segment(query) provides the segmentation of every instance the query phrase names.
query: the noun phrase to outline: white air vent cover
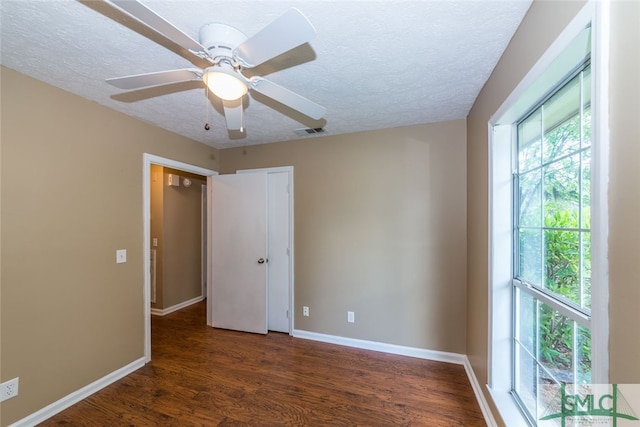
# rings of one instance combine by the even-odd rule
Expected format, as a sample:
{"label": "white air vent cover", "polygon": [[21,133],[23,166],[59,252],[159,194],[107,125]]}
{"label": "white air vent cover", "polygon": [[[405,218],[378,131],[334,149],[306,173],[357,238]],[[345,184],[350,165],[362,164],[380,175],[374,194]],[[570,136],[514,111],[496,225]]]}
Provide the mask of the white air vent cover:
{"label": "white air vent cover", "polygon": [[294,131],[298,136],[305,136],[318,134],[322,134],[326,133],[325,129],[323,128],[306,128],[302,129],[298,129]]}

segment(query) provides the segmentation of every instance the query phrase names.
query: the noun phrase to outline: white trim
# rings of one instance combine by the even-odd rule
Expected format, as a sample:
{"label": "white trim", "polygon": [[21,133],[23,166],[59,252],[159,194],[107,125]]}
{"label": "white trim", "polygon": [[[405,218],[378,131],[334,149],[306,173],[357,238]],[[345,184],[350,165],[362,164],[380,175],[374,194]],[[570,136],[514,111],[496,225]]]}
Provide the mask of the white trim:
{"label": "white trim", "polygon": [[216,171],[199,167],[194,165],[155,155],[144,153],[143,156],[145,163],[154,164],[161,166],[184,171],[200,175],[207,176],[211,176],[219,174]]}
{"label": "white trim", "polygon": [[164,309],[152,308],[150,310],[152,315],[163,316],[174,312],[186,307],[200,302],[206,298],[203,296],[197,297],[172,306]]}
{"label": "white trim", "polygon": [[[505,316],[511,318],[512,308],[512,263],[503,260],[511,260],[513,252],[512,242],[513,234],[513,223],[511,201],[513,193],[512,176],[512,125],[489,126],[489,146],[488,155],[489,173],[489,209],[488,244],[489,261],[488,272],[489,276],[488,307],[489,336],[488,359],[488,382],[491,387],[509,391],[511,383],[511,373],[503,368],[511,365],[511,350],[512,324],[503,320]],[[505,242],[498,246],[496,241]]]}
{"label": "white trim", "polygon": [[294,227],[294,166],[285,166],[281,167],[263,168],[237,170],[236,173],[249,173],[256,172],[277,173],[288,172],[289,188],[289,216],[290,220],[289,229],[289,279],[289,320],[289,335],[293,335],[295,318],[294,303],[294,288],[295,290],[294,281],[295,277],[294,272],[294,267],[295,263],[294,258]]}
{"label": "white trim", "polygon": [[492,412],[486,399],[483,393],[474,371],[467,356],[465,354],[463,365],[477,401],[479,405],[485,421],[489,427],[497,427],[497,424]]}
{"label": "white trim", "polygon": [[10,425],[10,427],[23,427],[33,426],[46,420],[75,404],[142,367],[145,365],[145,358],[139,358],[133,362],[112,372],[84,387],[71,393],[55,402]]}
{"label": "white trim", "polygon": [[208,229],[207,208],[208,204],[207,183],[201,185],[201,205],[200,209],[201,213],[201,236],[204,244],[201,244],[201,294],[204,298],[207,294],[206,286],[207,282],[207,269],[208,245],[207,243],[209,239],[208,233],[209,227]]}
{"label": "white trim", "polygon": [[591,329],[591,320],[590,316],[568,304],[564,304],[536,287],[522,281],[514,278],[511,282],[513,286],[518,288],[520,291],[529,295],[555,310],[562,315],[576,322],[587,329]]}
{"label": "white trim", "polygon": [[592,67],[592,133],[595,143],[592,144],[592,193],[591,242],[592,252],[591,256],[592,290],[591,301],[592,383],[601,384],[609,384],[609,316],[608,312],[609,300],[609,275],[608,252],[609,221],[608,210],[609,167],[609,114],[608,98],[609,76],[609,0],[600,0],[594,6],[592,24],[593,36]]}
{"label": "white trim", "polygon": [[151,219],[150,208],[151,182],[150,176],[151,172],[151,164],[162,166],[197,174],[202,175],[207,177],[207,186],[210,182],[209,177],[219,174],[215,171],[211,170],[166,158],[146,153],[143,153],[143,256],[144,264],[143,268],[144,286],[143,292],[144,334],[144,359],[147,364],[151,359],[151,312],[150,289],[151,284],[150,271],[150,259],[149,254],[151,249],[150,234],[150,223]]}
{"label": "white trim", "polygon": [[212,300],[212,287],[213,279],[212,281],[213,260],[212,256],[213,250],[211,234],[211,230],[213,229],[212,210],[212,191],[213,181],[211,176],[207,176],[207,225],[207,254],[208,254],[206,262],[207,268],[207,293],[206,297],[208,298],[206,314],[206,325],[213,327],[212,312],[209,306]]}
{"label": "white trim", "polygon": [[240,174],[241,173],[245,173],[262,172],[271,173],[288,172],[292,173],[293,171],[293,166],[283,166],[281,167],[270,167],[264,168],[244,169],[236,170],[236,173]]}
{"label": "white trim", "polygon": [[345,337],[330,335],[302,330],[293,330],[292,334],[294,338],[299,338],[351,347],[393,354],[406,356],[423,359],[462,365],[465,363],[466,356],[462,354],[438,351],[377,342]]}

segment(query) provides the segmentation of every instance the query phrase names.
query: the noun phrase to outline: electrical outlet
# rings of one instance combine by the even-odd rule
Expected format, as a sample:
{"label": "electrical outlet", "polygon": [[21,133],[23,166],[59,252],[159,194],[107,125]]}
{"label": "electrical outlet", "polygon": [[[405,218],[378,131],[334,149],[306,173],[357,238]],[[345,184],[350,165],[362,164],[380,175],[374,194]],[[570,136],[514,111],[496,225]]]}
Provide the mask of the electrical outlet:
{"label": "electrical outlet", "polygon": [[308,317],[309,315],[309,307],[307,306],[303,306],[303,316]]}
{"label": "electrical outlet", "polygon": [[352,311],[348,311],[347,314],[347,321],[350,323],[354,323],[355,321],[355,313]]}
{"label": "electrical outlet", "polygon": [[0,402],[4,401],[10,398],[12,398],[18,395],[19,378],[18,377],[0,384]]}

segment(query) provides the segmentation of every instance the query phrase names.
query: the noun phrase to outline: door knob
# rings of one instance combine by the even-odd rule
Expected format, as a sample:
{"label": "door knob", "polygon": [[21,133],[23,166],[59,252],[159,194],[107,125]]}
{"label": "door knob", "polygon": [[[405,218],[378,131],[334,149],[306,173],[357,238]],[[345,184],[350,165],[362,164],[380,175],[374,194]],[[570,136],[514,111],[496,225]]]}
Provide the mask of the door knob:
{"label": "door knob", "polygon": [[263,258],[259,258],[257,262],[260,264],[261,264],[265,263],[265,259]]}

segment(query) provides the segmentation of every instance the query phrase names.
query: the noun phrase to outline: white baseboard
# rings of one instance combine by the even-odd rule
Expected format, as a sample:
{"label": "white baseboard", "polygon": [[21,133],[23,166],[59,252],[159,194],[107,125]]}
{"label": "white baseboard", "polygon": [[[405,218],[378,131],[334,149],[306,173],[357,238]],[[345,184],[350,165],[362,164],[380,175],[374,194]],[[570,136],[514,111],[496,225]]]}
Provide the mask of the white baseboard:
{"label": "white baseboard", "polygon": [[486,399],[482,391],[482,388],[479,383],[467,356],[464,356],[464,367],[473,390],[477,401],[479,405],[485,421],[489,427],[497,427],[497,424],[492,412]]}
{"label": "white baseboard", "polygon": [[123,367],[66,396],[59,400],[20,420],[10,425],[10,427],[29,427],[34,426],[50,418],[56,414],[86,398],[145,365],[144,356]]}
{"label": "white baseboard", "polygon": [[205,299],[203,295],[198,297],[194,298],[164,309],[151,308],[151,315],[163,316],[181,309],[193,304],[200,302]]}
{"label": "white baseboard", "polygon": [[301,330],[294,330],[292,334],[294,337],[335,344],[387,353],[407,356],[429,360],[438,361],[463,365],[465,360],[466,356],[461,354],[423,349],[370,341],[344,337],[329,335]]}

